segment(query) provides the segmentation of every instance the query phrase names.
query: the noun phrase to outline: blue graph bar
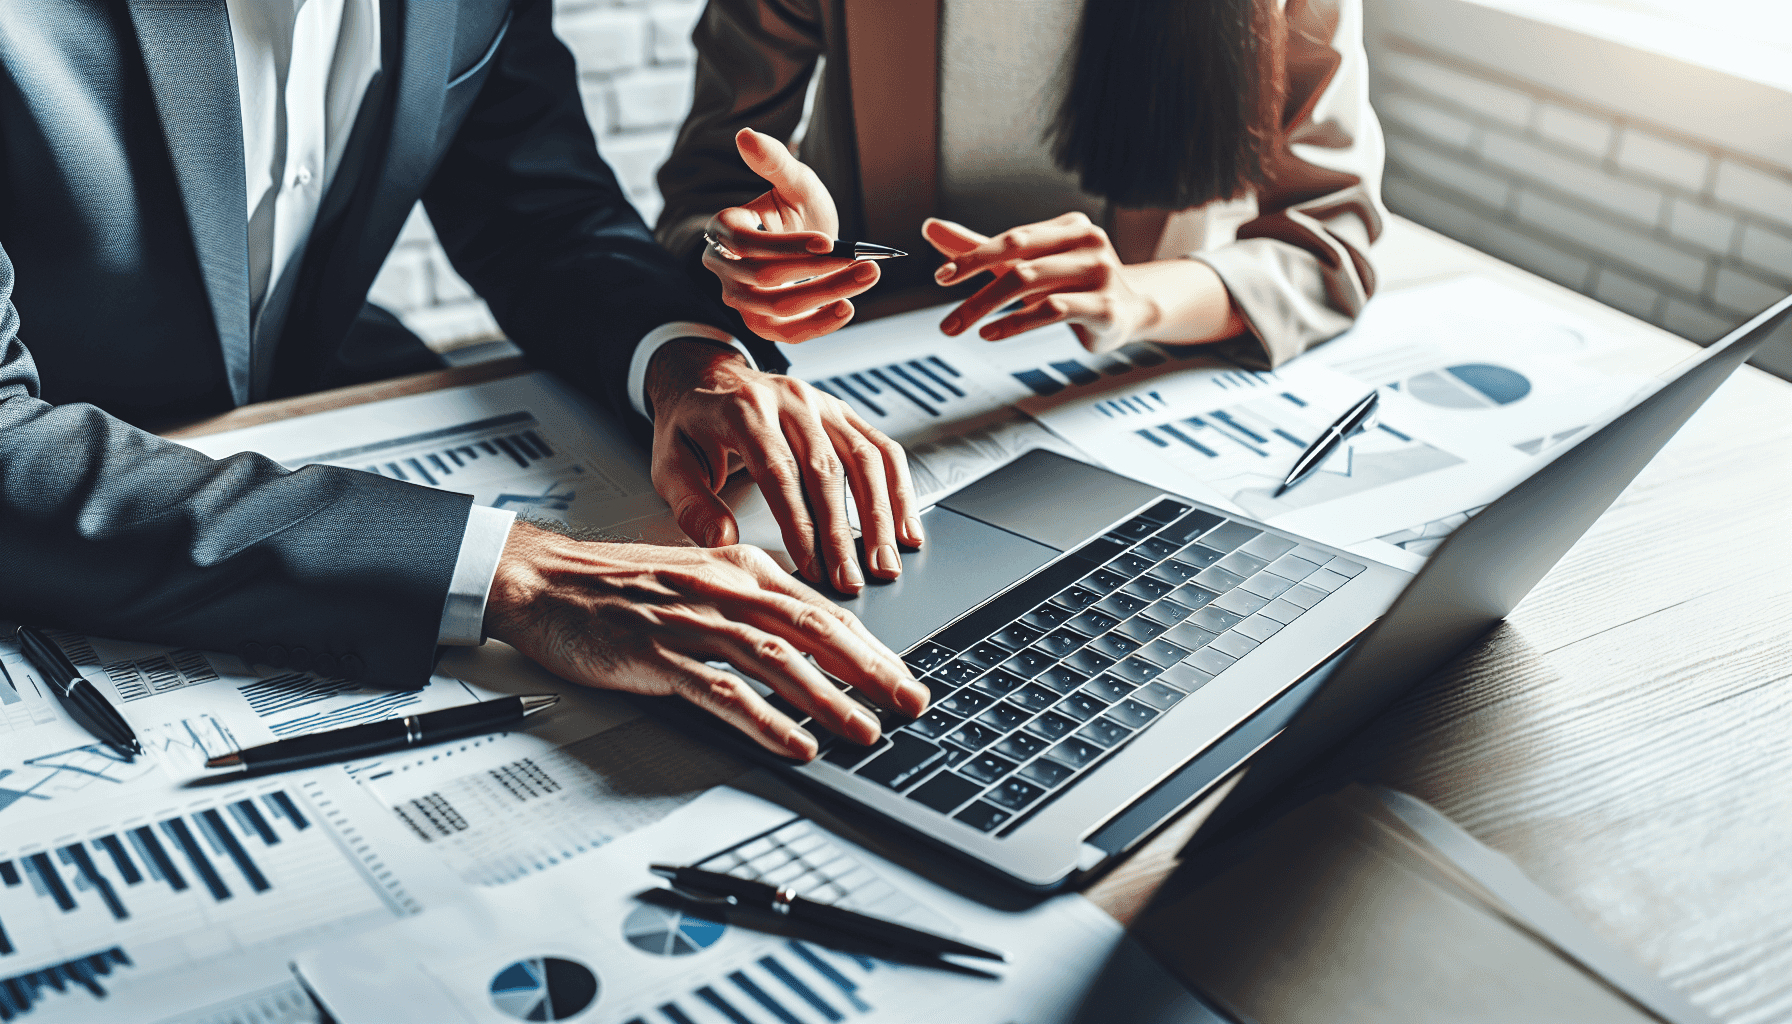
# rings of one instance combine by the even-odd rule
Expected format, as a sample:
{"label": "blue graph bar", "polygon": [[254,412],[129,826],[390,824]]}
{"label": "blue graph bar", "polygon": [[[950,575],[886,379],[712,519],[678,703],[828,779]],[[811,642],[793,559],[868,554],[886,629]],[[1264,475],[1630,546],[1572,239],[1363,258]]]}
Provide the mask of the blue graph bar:
{"label": "blue graph bar", "polygon": [[418,475],[423,482],[428,485],[433,486],[437,485],[437,479],[425,468],[420,460],[416,458],[410,458],[405,461]]}
{"label": "blue graph bar", "polygon": [[903,387],[890,379],[877,369],[872,369],[868,372],[892,390],[907,399],[929,415],[937,417],[939,412]]}
{"label": "blue graph bar", "polygon": [[857,985],[803,944],[791,939],[786,944],[815,970],[840,990],[842,994],[855,1009],[862,1013],[870,1012],[873,1008],[857,995]]}
{"label": "blue graph bar", "polygon": [[937,356],[929,356],[928,361],[941,368],[954,377],[962,377],[962,373],[939,357]]}
{"label": "blue graph bar", "polygon": [[869,381],[860,373],[855,372],[850,375],[854,382],[871,394],[881,394],[881,389],[877,385]]}
{"label": "blue graph bar", "polygon": [[707,985],[697,990],[696,995],[725,1016],[734,1024],[755,1024],[749,1018],[744,1015],[712,988]]}
{"label": "blue graph bar", "polygon": [[1280,428],[1274,428],[1274,433],[1298,447],[1305,448],[1306,443],[1288,432]]}
{"label": "blue graph bar", "polygon": [[887,414],[881,406],[862,395],[843,379],[836,377],[831,381],[838,386],[849,395],[871,410],[874,414],[881,417]]}
{"label": "blue graph bar", "polygon": [[659,1007],[659,1012],[674,1024],[695,1024],[695,1022],[674,1003],[668,1003]]}
{"label": "blue graph bar", "polygon": [[1299,407],[1306,408],[1308,403],[1290,392],[1283,392],[1280,396]]}
{"label": "blue graph bar", "polygon": [[899,365],[892,365],[887,368],[920,391],[933,401],[942,404],[947,400],[942,395],[935,391]]}
{"label": "blue graph bar", "polygon": [[305,830],[310,824],[288,795],[283,791],[277,791],[263,799],[268,800],[278,815],[286,817],[296,830]]}
{"label": "blue graph bar", "polygon": [[1087,385],[1100,381],[1100,375],[1094,371],[1073,360],[1050,363],[1052,368],[1074,383],[1080,385]]}
{"label": "blue graph bar", "polygon": [[15,866],[12,861],[0,862],[0,882],[9,887],[21,885],[21,879]]}
{"label": "blue graph bar", "polygon": [[50,861],[48,855],[40,852],[23,858],[28,873],[32,874],[64,913],[76,910],[76,903],[60,876]]}
{"label": "blue graph bar", "polygon": [[10,955],[15,951],[13,946],[7,936],[3,924],[0,924],[0,955]]}
{"label": "blue graph bar", "polygon": [[175,818],[160,823],[164,832],[182,849],[197,875],[218,902],[230,899],[232,894],[199,846],[183,819]]}
{"label": "blue graph bar", "polygon": [[771,974],[831,1022],[837,1022],[844,1019],[844,1015],[825,1000],[779,961],[769,955],[758,960],[761,967]]}
{"label": "blue graph bar", "polygon": [[175,891],[186,890],[188,884],[167,854],[163,846],[148,826],[133,829],[129,834],[133,844],[154,876],[166,882]]}
{"label": "blue graph bar", "polygon": [[1173,424],[1165,424],[1160,427],[1163,431],[1189,447],[1208,457],[1218,457],[1218,453],[1195,440]]}
{"label": "blue graph bar", "polygon": [[1240,423],[1228,412],[1221,410],[1216,410],[1211,415],[1259,444],[1268,444],[1268,439]]}
{"label": "blue graph bar", "polygon": [[120,876],[127,885],[137,885],[144,879],[116,835],[108,835],[94,841],[109,854]]}
{"label": "blue graph bar", "polygon": [[751,998],[779,1019],[784,1024],[804,1024],[801,1020],[793,1014],[742,971],[734,971],[729,974],[730,980]]}
{"label": "blue graph bar", "polygon": [[1150,429],[1143,428],[1135,431],[1135,434],[1148,441],[1158,448],[1168,448],[1168,443],[1157,437]]}
{"label": "blue graph bar", "polygon": [[813,381],[811,385],[837,399],[843,397],[834,391],[826,382],[820,381]]}
{"label": "blue graph bar", "polygon": [[244,823],[246,828],[258,834],[266,846],[279,844],[280,839],[252,801],[246,798],[231,805],[232,812]]}
{"label": "blue graph bar", "polygon": [[120,947],[113,948],[23,974],[0,979],[0,1020],[9,1020],[27,1014],[39,1003],[44,1001],[47,989],[59,994],[69,992],[72,986],[79,985],[96,998],[105,999],[107,992],[97,979],[111,973],[114,965],[129,966],[133,963]]}
{"label": "blue graph bar", "polygon": [[261,892],[271,888],[270,884],[230,829],[216,809],[206,809],[200,813],[200,819],[224,849],[226,853],[238,866],[254,891]]}
{"label": "blue graph bar", "polygon": [[955,396],[961,398],[966,397],[965,393],[956,386],[920,361],[911,361],[907,364],[932,380],[942,388],[950,392]]}
{"label": "blue graph bar", "polygon": [[1385,424],[1378,424],[1380,429],[1404,442],[1412,442],[1411,437]]}
{"label": "blue graph bar", "polygon": [[59,853],[67,862],[71,863],[105,903],[115,920],[125,920],[130,916],[110,882],[99,873],[85,847],[79,843],[62,848]]}
{"label": "blue graph bar", "polygon": [[1066,386],[1037,368],[1015,372],[1011,375],[1040,396],[1050,396],[1063,390]]}

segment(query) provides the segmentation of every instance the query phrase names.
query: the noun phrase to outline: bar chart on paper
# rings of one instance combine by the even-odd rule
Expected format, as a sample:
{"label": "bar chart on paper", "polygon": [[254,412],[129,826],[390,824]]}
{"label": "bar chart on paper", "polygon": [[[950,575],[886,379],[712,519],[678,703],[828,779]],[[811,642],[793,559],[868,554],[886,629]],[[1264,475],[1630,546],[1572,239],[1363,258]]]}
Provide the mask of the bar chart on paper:
{"label": "bar chart on paper", "polygon": [[[55,1000],[104,1000],[136,974],[156,972],[343,920],[371,923],[419,909],[389,872],[383,885],[372,881],[380,872],[377,856],[364,850],[359,864],[344,849],[353,839],[310,783],[230,794],[178,810],[122,818],[70,834],[32,836],[29,830],[9,830],[0,853],[0,1020],[12,1020]],[[65,834],[66,823],[38,831]]]}

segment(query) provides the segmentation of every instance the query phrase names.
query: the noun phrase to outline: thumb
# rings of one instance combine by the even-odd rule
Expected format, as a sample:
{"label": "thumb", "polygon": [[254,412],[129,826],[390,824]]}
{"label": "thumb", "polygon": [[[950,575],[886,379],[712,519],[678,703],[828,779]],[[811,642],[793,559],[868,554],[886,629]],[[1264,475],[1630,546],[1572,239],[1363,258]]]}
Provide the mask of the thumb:
{"label": "thumb", "polygon": [[739,542],[739,529],[730,509],[714,491],[726,478],[726,464],[720,453],[708,453],[681,431],[671,430],[655,441],[651,475],[656,490],[669,506],[681,530],[694,541],[706,547],[719,547]]}
{"label": "thumb", "polygon": [[987,237],[954,222],[928,216],[923,222],[923,234],[935,248],[947,257],[957,257],[974,249],[988,241]]}
{"label": "thumb", "polygon": [[749,168],[781,192],[795,194],[808,186],[810,175],[804,173],[808,169],[793,156],[785,145],[774,137],[757,132],[750,128],[743,128],[736,135],[737,149]]}

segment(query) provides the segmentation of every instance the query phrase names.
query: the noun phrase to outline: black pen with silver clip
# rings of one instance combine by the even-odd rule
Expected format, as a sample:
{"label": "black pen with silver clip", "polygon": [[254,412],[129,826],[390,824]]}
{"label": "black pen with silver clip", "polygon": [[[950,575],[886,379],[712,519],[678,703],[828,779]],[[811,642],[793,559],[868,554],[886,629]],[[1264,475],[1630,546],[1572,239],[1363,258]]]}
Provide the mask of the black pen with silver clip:
{"label": "black pen with silver clip", "polygon": [[[861,241],[837,239],[826,257],[865,261],[877,261],[907,257],[909,253],[892,247]],[[703,237],[706,243],[722,258],[730,260],[740,260],[744,257],[730,249],[719,240],[706,232]],[[825,254],[808,254],[819,256]]]}
{"label": "black pen with silver clip", "polygon": [[239,767],[258,772],[283,771],[357,759],[476,735],[505,731],[532,714],[553,705],[560,699],[557,693],[506,697],[412,716],[295,737],[211,758],[206,763],[206,768]]}
{"label": "black pen with silver clip", "polygon": [[721,898],[730,904],[750,909],[768,910],[820,928],[887,945],[934,955],[949,953],[1006,963],[1005,954],[921,930],[802,897],[792,889],[696,868],[655,864],[649,866],[652,872],[670,881],[674,887]]}
{"label": "black pen with silver clip", "polygon": [[18,625],[15,635],[25,656],[38,671],[73,719],[86,730],[110,746],[128,761],[143,753],[142,746],[128,723],[94,684],[86,679],[56,644],[46,636],[28,626]]}
{"label": "black pen with silver clip", "polygon": [[1350,435],[1363,428],[1378,406],[1379,391],[1371,391],[1328,427],[1300,456],[1272,497],[1278,497],[1314,472]]}

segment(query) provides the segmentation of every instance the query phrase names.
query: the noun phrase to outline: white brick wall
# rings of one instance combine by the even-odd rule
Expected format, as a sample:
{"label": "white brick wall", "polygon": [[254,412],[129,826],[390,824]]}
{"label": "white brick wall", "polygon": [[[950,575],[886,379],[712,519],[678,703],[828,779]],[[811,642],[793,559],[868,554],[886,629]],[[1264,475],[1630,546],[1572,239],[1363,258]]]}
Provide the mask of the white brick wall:
{"label": "white brick wall", "polygon": [[[1715,143],[1538,86],[1501,71],[1500,53],[1485,53],[1485,66],[1431,50],[1390,30],[1369,40],[1373,97],[1388,137],[1387,201],[1392,210],[1701,343],[1715,339],[1792,289],[1792,169],[1730,151]],[[1792,374],[1792,352],[1756,360]]]}
{"label": "white brick wall", "polygon": [[[555,30],[577,59],[586,114],[602,153],[650,225],[662,205],[653,179],[689,106],[693,53],[689,38],[703,0],[557,0]],[[500,336],[500,332],[485,306],[448,263],[420,207],[412,215],[372,289],[369,299],[394,311],[425,340],[443,350]]]}

